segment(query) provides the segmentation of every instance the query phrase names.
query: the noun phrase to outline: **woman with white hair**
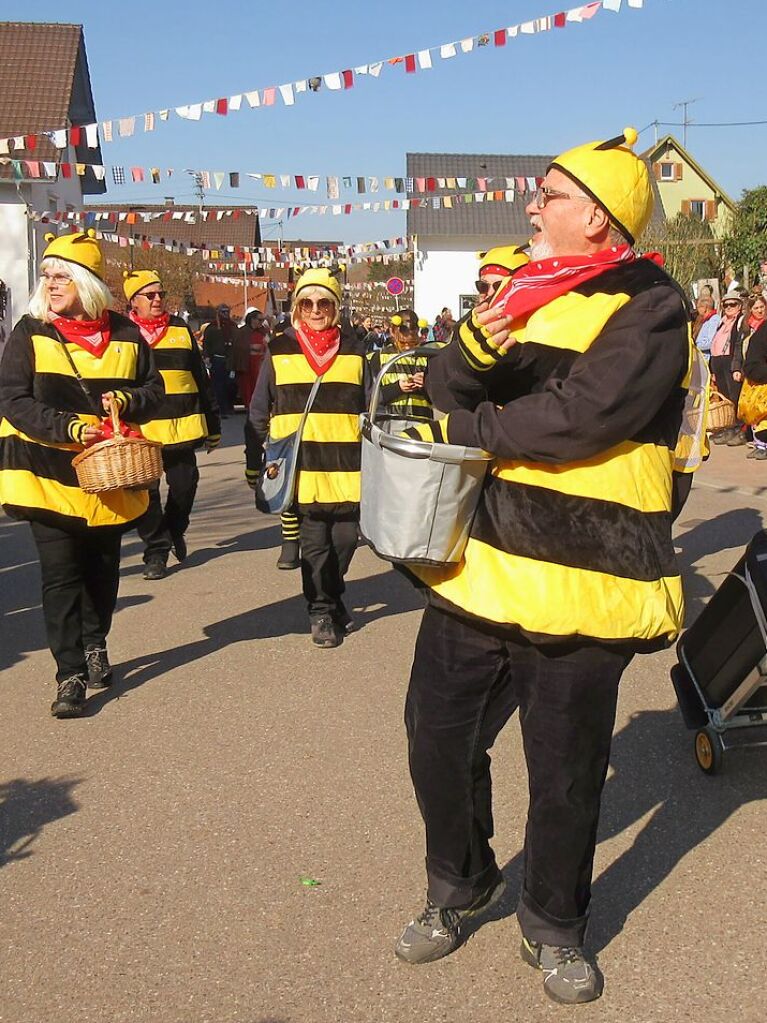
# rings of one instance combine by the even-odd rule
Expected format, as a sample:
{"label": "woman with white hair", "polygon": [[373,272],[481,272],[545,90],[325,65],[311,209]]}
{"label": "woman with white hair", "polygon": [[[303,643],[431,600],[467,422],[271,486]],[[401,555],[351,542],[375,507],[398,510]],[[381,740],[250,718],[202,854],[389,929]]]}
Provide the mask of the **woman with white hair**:
{"label": "woman with white hair", "polygon": [[28,313],[19,320],[9,338],[0,365],[0,503],[11,518],[29,521],[41,563],[42,603],[49,646],[56,662],[57,695],[50,710],[56,718],[80,717],[85,711],[86,688],[107,688],[113,675],[105,647],[118,592],[121,535],[147,510],[147,491],[119,490],[90,495],[80,490],[71,460],[84,447],[100,439],[99,420],[110,401],[115,402],[123,419],[138,423],[150,421],[164,395],[162,381],[136,325],[108,308],[113,299],[102,278],[103,258],[92,231],[53,238],[44,253],[38,283],[30,300]]}
{"label": "woman with white hair", "polygon": [[251,440],[248,463],[251,471],[261,471],[261,450],[267,434],[275,440],[293,434],[318,376],[323,377],[306,422],[300,449],[295,508],[299,521],[303,593],[307,601],[313,643],[322,648],[336,647],[354,626],[343,602],[344,580],[356,546],[360,493],[360,414],[364,409],[364,347],[353,330],[340,329],[341,286],[327,269],[310,269],[301,276],[295,288],[290,325],[278,330],[264,360],[250,407]]}

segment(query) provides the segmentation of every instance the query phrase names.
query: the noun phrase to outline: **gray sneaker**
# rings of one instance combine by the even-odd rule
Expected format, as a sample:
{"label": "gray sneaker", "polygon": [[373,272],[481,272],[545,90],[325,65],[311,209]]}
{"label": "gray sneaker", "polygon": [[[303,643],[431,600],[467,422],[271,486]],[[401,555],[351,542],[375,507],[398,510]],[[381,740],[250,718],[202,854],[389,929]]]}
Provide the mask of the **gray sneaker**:
{"label": "gray sneaker", "polygon": [[399,959],[410,964],[422,964],[437,960],[453,952],[462,942],[461,927],[463,922],[496,903],[501,897],[505,888],[505,881],[500,877],[468,907],[460,909],[438,907],[428,900],[422,913],[408,924],[395,946],[395,953]]}
{"label": "gray sneaker", "polygon": [[521,948],[521,956],[525,962],[544,973],[544,991],[553,1001],[563,1004],[575,1004],[593,1001],[601,996],[603,988],[602,977],[586,959],[581,947],[556,946],[533,942],[523,937]]}

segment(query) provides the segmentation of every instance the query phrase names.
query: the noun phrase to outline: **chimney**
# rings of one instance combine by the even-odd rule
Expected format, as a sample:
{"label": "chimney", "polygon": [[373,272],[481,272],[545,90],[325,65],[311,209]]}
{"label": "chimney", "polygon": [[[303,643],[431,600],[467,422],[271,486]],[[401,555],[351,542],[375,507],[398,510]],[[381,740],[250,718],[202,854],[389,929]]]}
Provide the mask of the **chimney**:
{"label": "chimney", "polygon": [[164,196],[164,204],[166,208],[172,208],[175,204],[173,196]]}

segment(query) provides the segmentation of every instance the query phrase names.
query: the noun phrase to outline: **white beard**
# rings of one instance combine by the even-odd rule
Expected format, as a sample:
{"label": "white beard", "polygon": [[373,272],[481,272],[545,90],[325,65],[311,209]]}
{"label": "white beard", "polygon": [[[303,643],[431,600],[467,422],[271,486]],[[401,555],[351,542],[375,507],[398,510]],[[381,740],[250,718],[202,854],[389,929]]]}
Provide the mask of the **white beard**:
{"label": "white beard", "polygon": [[547,242],[542,240],[538,241],[531,241],[530,252],[530,256],[531,260],[542,260],[551,258],[553,255],[553,251],[551,245]]}

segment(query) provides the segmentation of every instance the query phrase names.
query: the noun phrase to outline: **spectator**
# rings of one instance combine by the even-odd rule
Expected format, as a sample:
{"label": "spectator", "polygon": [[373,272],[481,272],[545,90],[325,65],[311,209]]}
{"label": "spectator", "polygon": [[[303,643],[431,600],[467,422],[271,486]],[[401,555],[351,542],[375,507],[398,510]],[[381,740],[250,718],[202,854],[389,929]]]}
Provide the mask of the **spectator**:
{"label": "spectator", "polygon": [[709,296],[700,296],[695,303],[696,315],[692,325],[692,337],[698,348],[705,356],[708,361],[712,340],[721,322],[721,317],[716,313],[714,299]]}
{"label": "spectator", "polygon": [[[722,303],[722,319],[712,339],[710,351],[710,367],[718,391],[737,406],[741,383],[733,374],[733,358],[737,348],[742,315],[742,300],[738,292],[727,292]],[[712,435],[713,443],[721,445],[733,441],[738,444],[747,442],[738,438],[742,436],[742,423],[737,422],[733,427],[717,430]]]}
{"label": "spectator", "polygon": [[208,324],[203,334],[203,351],[208,363],[214,390],[222,419],[228,418],[233,410],[230,384],[234,376],[232,351],[235,334],[237,328],[230,315],[230,307],[222,303],[217,309],[215,320]]}
{"label": "spectator", "polygon": [[232,348],[232,362],[240,400],[246,409],[248,409],[267,348],[267,335],[262,316],[257,308],[247,311],[243,324],[236,332]]}
{"label": "spectator", "polygon": [[743,364],[743,375],[744,381],[739,404],[739,412],[754,431],[754,447],[747,453],[747,457],[759,460],[767,460],[767,318],[767,303],[761,298],[756,300],[755,306],[761,303],[756,318],[752,307],[751,325],[755,325],[753,331],[749,336]]}
{"label": "spectator", "polygon": [[450,340],[455,322],[451,310],[447,307],[443,307],[433,326],[433,333],[435,342],[442,343],[446,342]]}

